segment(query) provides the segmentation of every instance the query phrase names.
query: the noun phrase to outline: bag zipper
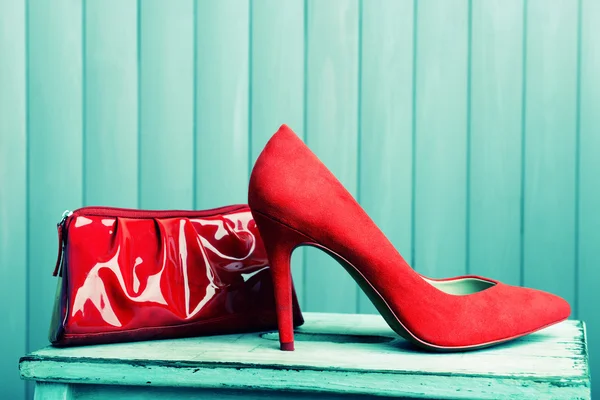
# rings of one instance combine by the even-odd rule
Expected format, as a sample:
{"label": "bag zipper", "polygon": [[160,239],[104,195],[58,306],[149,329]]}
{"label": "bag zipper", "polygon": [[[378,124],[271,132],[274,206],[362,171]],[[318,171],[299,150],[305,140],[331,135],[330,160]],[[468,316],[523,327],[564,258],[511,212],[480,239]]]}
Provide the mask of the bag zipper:
{"label": "bag zipper", "polygon": [[231,205],[205,210],[142,210],[138,209],[100,206],[88,206],[77,209],[71,212],[66,210],[62,217],[62,221],[72,216],[88,215],[99,216],[135,218],[163,218],[174,217],[197,216],[211,216],[220,213],[229,212],[245,208],[249,206],[242,204]]}
{"label": "bag zipper", "polygon": [[73,211],[66,210],[62,215],[60,220],[57,225],[59,243],[57,260],[55,268],[53,272],[53,276],[62,275],[61,265],[67,238],[67,231],[71,221],[76,217],[81,215],[102,216],[117,218],[131,218],[135,219],[156,218],[196,217],[203,217],[232,212],[249,208],[244,204],[237,204],[204,210],[143,210],[128,208],[111,207],[101,206],[89,206],[80,208]]}
{"label": "bag zipper", "polygon": [[68,210],[65,210],[62,215],[61,220],[57,223],[58,241],[58,254],[56,263],[55,268],[53,272],[53,276],[57,276],[60,270],[62,277],[62,271],[60,268],[62,260],[62,256],[64,252],[65,241],[64,240],[64,226],[67,219],[74,213]]}

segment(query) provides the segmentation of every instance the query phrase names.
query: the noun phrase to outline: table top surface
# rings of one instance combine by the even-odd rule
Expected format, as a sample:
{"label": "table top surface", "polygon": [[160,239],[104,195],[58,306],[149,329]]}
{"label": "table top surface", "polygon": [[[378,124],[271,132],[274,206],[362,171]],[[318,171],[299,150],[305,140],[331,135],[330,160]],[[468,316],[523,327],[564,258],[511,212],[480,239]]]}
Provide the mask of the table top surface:
{"label": "table top surface", "polygon": [[392,396],[421,394],[466,396],[492,397],[502,393],[506,397],[526,397],[545,390],[581,398],[589,398],[589,373],[584,323],[577,321],[567,321],[514,341],[482,350],[456,353],[433,353],[420,350],[397,336],[379,315],[305,313],[306,324],[296,330],[296,352],[283,352],[278,349],[278,337],[276,332],[253,333],[106,345],[63,348],[46,347],[21,358],[20,367],[22,378],[41,381],[198,387],[243,388],[388,395]]}

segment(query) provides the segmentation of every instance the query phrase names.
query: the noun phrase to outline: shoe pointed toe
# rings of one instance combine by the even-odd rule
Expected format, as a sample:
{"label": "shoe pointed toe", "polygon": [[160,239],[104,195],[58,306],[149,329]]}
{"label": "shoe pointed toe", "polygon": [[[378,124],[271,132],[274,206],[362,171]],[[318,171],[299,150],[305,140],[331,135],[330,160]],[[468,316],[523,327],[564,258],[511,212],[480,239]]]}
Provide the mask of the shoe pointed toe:
{"label": "shoe pointed toe", "polygon": [[[432,304],[418,311],[420,315],[428,315],[428,324],[409,314],[405,319],[411,320],[410,331],[416,334],[413,341],[420,346],[441,350],[467,350],[480,348],[522,337],[567,319],[570,314],[570,304],[559,296],[539,290],[509,285],[497,281],[496,284],[484,290],[467,295],[439,294],[435,302],[437,311]],[[444,304],[444,312],[440,312],[440,304]]]}
{"label": "shoe pointed toe", "polygon": [[547,326],[564,320],[570,316],[571,310],[570,304],[563,298],[557,295],[543,291],[534,289],[528,289],[535,292],[539,298],[534,311],[537,315],[538,322],[541,327]]}
{"label": "shoe pointed toe", "polygon": [[568,302],[560,296],[536,289],[517,287],[511,287],[513,292],[518,293],[510,303],[508,313],[513,315],[511,323],[513,330],[510,336],[517,337],[532,333],[567,319],[571,312],[571,308]]}

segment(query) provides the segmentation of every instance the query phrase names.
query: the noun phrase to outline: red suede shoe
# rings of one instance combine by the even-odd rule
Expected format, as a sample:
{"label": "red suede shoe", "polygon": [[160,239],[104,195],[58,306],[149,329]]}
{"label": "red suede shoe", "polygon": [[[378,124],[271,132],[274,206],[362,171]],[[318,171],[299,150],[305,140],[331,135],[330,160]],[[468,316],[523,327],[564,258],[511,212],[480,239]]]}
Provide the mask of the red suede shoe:
{"label": "red suede shoe", "polygon": [[283,125],[267,144],[253,168],[249,188],[249,204],[263,240],[272,266],[281,350],[293,350],[292,289],[290,267],[290,257],[293,250],[300,245],[308,245],[320,248],[339,261],[366,293],[393,330],[412,343],[431,350],[469,350],[504,342],[533,332],[566,319],[570,313],[570,306],[565,300],[555,295],[537,290],[512,286],[491,279],[475,276],[465,276],[441,280],[429,279],[415,272],[350,194],[327,168],[293,132],[289,127]]}

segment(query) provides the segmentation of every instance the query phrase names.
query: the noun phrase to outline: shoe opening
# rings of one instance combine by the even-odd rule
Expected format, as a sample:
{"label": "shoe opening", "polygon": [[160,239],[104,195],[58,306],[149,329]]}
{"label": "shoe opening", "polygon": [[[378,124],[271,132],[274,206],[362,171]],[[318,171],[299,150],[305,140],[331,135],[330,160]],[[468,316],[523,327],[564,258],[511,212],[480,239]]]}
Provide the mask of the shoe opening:
{"label": "shoe opening", "polygon": [[422,278],[427,282],[438,289],[448,294],[457,295],[466,295],[471,294],[485,290],[495,285],[495,283],[493,282],[477,278],[464,278],[449,280],[434,280],[423,277]]}

